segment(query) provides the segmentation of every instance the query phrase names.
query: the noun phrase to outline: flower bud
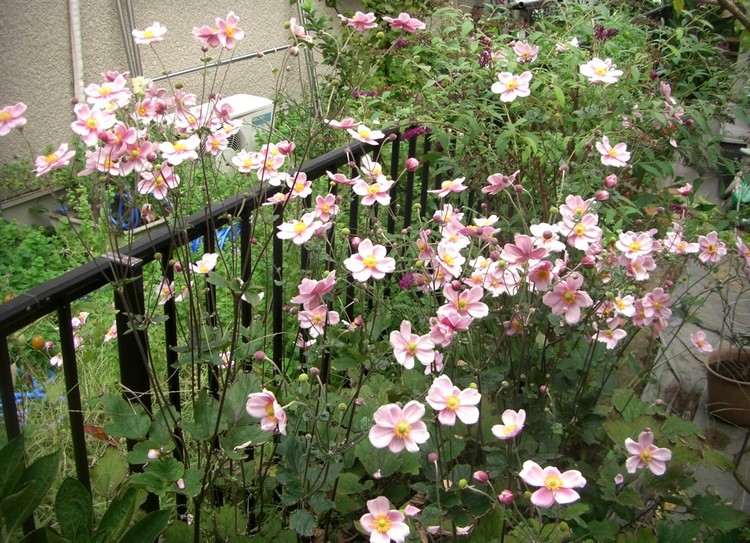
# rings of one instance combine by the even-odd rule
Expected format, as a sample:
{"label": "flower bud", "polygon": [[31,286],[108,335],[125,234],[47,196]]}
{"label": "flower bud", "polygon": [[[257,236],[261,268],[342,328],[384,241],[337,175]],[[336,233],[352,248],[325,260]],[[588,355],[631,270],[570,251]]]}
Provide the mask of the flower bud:
{"label": "flower bud", "polygon": [[349,228],[343,228],[342,230],[342,234],[346,236],[350,235],[351,232]]}
{"label": "flower bud", "polygon": [[459,489],[465,489],[468,485],[469,484],[467,480],[463,478],[458,481],[458,485]]}
{"label": "flower bud", "polygon": [[320,372],[319,368],[315,367],[311,367],[308,371],[309,375],[315,377],[317,377],[320,373]]}
{"label": "flower bud", "polygon": [[605,188],[610,189],[615,188],[618,184],[618,179],[617,175],[613,174],[610,174],[604,179],[603,184]]}
{"label": "flower bud", "polygon": [[483,484],[487,483],[489,479],[489,475],[487,472],[480,470],[473,472],[473,479],[477,482],[481,484]]}
{"label": "flower bud", "polygon": [[289,48],[289,54],[294,57],[296,57],[298,56],[300,51],[298,46],[293,46]]}
{"label": "flower bud", "polygon": [[376,37],[379,39],[383,39],[385,35],[386,34],[382,31],[380,31],[376,33]]}
{"label": "flower bud", "polygon": [[305,373],[301,373],[298,377],[298,382],[303,383],[307,383],[309,380],[309,375]]}
{"label": "flower bud", "polygon": [[350,242],[351,246],[353,249],[357,249],[362,239],[357,236],[355,236],[351,238]]}
{"label": "flower bud", "polygon": [[254,356],[255,360],[259,362],[265,360],[266,358],[266,354],[262,351],[259,350],[254,353]]}
{"label": "flower bud", "polygon": [[340,403],[339,403],[337,407],[339,411],[346,411],[348,406],[347,405],[346,403],[342,402]]}
{"label": "flower bud", "polygon": [[509,505],[513,503],[514,499],[514,495],[512,491],[508,489],[504,489],[497,497],[499,502],[504,505]]}
{"label": "flower bud", "polygon": [[437,463],[439,458],[437,453],[436,452],[432,452],[428,454],[427,458],[429,462],[433,463]]}
{"label": "flower bud", "polygon": [[420,164],[419,160],[413,157],[409,157],[406,161],[405,166],[407,171],[410,172],[415,172],[418,168]]}
{"label": "flower bud", "polygon": [[161,454],[161,450],[159,449],[149,449],[147,453],[147,458],[150,460],[158,460]]}
{"label": "flower bud", "polygon": [[624,482],[624,478],[622,474],[620,473],[618,473],[614,478],[614,482],[616,486],[619,486],[623,484]]}
{"label": "flower bud", "polygon": [[513,186],[514,191],[518,194],[521,194],[523,191],[524,190],[522,185],[518,184],[517,184]]}
{"label": "flower bud", "polygon": [[542,395],[547,395],[547,394],[549,391],[548,386],[546,385],[540,385],[539,388],[539,393]]}
{"label": "flower bud", "polygon": [[421,511],[422,510],[410,504],[407,504],[403,511],[404,515],[408,517],[416,517]]}
{"label": "flower bud", "polygon": [[595,193],[595,199],[600,202],[601,202],[605,201],[609,199],[609,192],[605,190],[600,190]]}
{"label": "flower bud", "polygon": [[585,255],[581,260],[581,265],[585,268],[593,268],[595,265],[595,260],[593,256],[589,255]]}
{"label": "flower bud", "polygon": [[474,389],[478,389],[478,385],[474,382],[470,382],[472,383],[469,383],[468,388]]}

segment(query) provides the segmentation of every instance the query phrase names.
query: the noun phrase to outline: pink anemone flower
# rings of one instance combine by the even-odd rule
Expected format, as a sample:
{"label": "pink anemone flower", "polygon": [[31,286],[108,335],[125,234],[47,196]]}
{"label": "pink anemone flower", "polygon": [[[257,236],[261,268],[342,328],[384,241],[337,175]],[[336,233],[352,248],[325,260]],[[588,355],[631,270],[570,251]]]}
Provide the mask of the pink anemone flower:
{"label": "pink anemone flower", "polygon": [[626,461],[626,468],[629,474],[635,473],[637,470],[647,468],[655,475],[660,476],[666,472],[666,463],[671,460],[672,454],[670,450],[666,448],[658,448],[653,443],[653,434],[648,428],[639,434],[637,442],[630,438],[626,438],[625,443],[625,448],[630,455]]}
{"label": "pink anemone flower", "polygon": [[399,364],[408,369],[413,369],[415,358],[424,365],[431,365],[435,358],[434,344],[429,335],[424,335],[420,336],[412,333],[411,323],[407,320],[403,320],[398,331],[392,331],[390,335],[390,343],[393,348],[394,356]]}
{"label": "pink anemone flower", "polygon": [[27,108],[26,104],[22,102],[19,102],[14,105],[5,106],[0,111],[0,136],[4,136],[14,129],[23,127],[28,120],[23,116]]}
{"label": "pink anemone flower", "polygon": [[524,409],[516,411],[507,408],[502,414],[501,417],[503,424],[492,425],[491,431],[496,438],[503,440],[507,440],[512,439],[518,435],[524,428],[526,417],[526,413]]}
{"label": "pink anemone flower", "polygon": [[519,475],[529,485],[539,487],[531,496],[531,502],[538,507],[545,508],[552,507],[555,503],[566,504],[577,501],[581,497],[573,488],[583,488],[586,484],[586,480],[578,470],[569,470],[562,473],[556,467],[548,466],[543,469],[535,462],[528,460],[524,462],[523,467]]}
{"label": "pink anemone flower", "polygon": [[373,244],[371,240],[367,239],[361,241],[357,247],[357,252],[348,258],[344,260],[345,267],[351,272],[354,279],[360,282],[365,282],[372,278],[377,280],[383,278],[388,273],[392,273],[395,269],[395,259],[386,256],[388,252],[383,245]]}
{"label": "pink anemone flower", "polygon": [[367,501],[367,507],[369,512],[363,515],[360,519],[360,524],[365,531],[370,535],[369,539],[370,543],[389,543],[393,541],[396,543],[403,543],[410,532],[409,526],[404,522],[405,518],[404,514],[397,510],[391,509],[391,505],[388,499],[384,495]]}
{"label": "pink anemone flower", "polygon": [[407,12],[400,12],[397,18],[386,17],[388,16],[383,17],[383,20],[390,25],[393,30],[402,30],[408,33],[413,33],[419,30],[424,30],[426,27],[425,23],[418,19],[410,16]]}
{"label": "pink anemone flower", "polygon": [[260,424],[262,430],[268,432],[277,432],[286,436],[287,415],[284,410],[278,402],[272,392],[264,388],[262,392],[249,394],[246,404],[246,410],[250,416],[261,419]]}
{"label": "pink anemone flower", "polygon": [[442,375],[433,381],[427,395],[427,402],[434,410],[438,411],[438,419],[442,425],[454,426],[457,418],[466,425],[475,424],[479,418],[479,410],[477,406],[481,400],[481,395],[475,388],[467,388],[462,390],[455,386],[447,375]]}
{"label": "pink anemone flower", "polygon": [[424,443],[430,438],[425,423],[421,420],[425,413],[425,406],[417,401],[409,401],[403,409],[396,404],[387,404],[378,408],[373,416],[375,424],[371,428],[368,436],[371,444],[376,448],[387,448],[394,453],[399,453],[405,449],[410,452],[417,452],[420,444]]}
{"label": "pink anemone flower", "polygon": [[575,324],[581,319],[581,308],[593,306],[593,301],[589,295],[583,290],[579,290],[583,283],[583,276],[578,273],[571,273],[567,278],[562,280],[554,287],[552,291],[545,294],[543,298],[543,303],[549,307],[553,314],[563,316],[568,324]]}
{"label": "pink anemone flower", "polygon": [[72,159],[75,154],[75,150],[68,150],[68,143],[62,143],[56,151],[46,155],[38,156],[35,161],[35,168],[36,176],[39,177],[44,175],[50,172],[64,167],[70,164]]}

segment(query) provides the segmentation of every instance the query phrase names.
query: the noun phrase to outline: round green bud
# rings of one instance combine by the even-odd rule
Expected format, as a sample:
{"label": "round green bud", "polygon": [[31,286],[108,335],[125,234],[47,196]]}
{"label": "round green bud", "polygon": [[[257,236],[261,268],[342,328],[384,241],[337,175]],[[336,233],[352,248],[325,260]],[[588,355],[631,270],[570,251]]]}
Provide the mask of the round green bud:
{"label": "round green bud", "polygon": [[342,402],[340,403],[339,403],[337,407],[339,411],[346,411],[348,407],[346,403]]}
{"label": "round green bud", "polygon": [[476,383],[472,382],[470,383],[469,383],[468,387],[474,389],[478,389],[478,385]]}
{"label": "round green bud", "polygon": [[465,489],[468,485],[468,481],[465,479],[463,478],[458,481],[458,485],[459,489]]}
{"label": "round green bud", "polygon": [[303,373],[298,376],[298,381],[301,383],[307,383],[309,380],[309,376],[307,373]]}
{"label": "round green bud", "polygon": [[380,31],[376,33],[376,37],[379,39],[383,39],[385,35],[386,34],[382,31]]}

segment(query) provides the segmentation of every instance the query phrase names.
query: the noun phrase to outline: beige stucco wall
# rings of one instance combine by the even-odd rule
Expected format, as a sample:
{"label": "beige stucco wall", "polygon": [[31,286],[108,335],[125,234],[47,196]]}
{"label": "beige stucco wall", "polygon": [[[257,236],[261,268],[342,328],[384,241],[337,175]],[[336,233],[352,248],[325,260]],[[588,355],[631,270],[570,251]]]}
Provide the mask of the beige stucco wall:
{"label": "beige stucco wall", "polygon": [[[0,106],[21,101],[30,106],[27,112],[28,124],[24,131],[35,152],[70,139],[71,99],[74,95],[71,62],[68,5],[65,0],[0,0],[2,5],[0,20],[0,70]],[[139,47],[145,76],[156,76],[163,72],[187,68],[200,64],[200,47],[190,34],[194,26],[213,23],[214,16],[224,16],[232,9],[240,18],[246,37],[234,50],[239,55],[287,43],[289,38],[284,24],[297,10],[285,0],[215,0],[210,3],[200,0],[133,0],[136,27],[141,28],[156,20],[168,27],[167,40],[155,45],[160,61],[149,47]],[[104,70],[127,70],[127,61],[115,0],[80,0],[84,82],[99,81]],[[282,53],[231,65],[221,91],[225,95],[239,92],[272,97],[274,84],[273,67],[279,67],[284,57]],[[29,151],[21,138],[15,133],[0,139],[0,164],[18,157],[29,157]],[[301,57],[291,60],[287,90],[293,94],[300,92]],[[179,78],[186,88],[200,96],[202,75],[198,73]]]}

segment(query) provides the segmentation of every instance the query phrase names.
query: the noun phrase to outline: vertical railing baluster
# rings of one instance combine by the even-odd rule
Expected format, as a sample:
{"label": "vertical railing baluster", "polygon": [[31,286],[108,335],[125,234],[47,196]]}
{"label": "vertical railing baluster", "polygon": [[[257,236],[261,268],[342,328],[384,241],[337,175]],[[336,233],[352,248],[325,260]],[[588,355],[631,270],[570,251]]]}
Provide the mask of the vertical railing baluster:
{"label": "vertical railing baluster", "polygon": [[[406,187],[404,195],[403,226],[404,230],[410,227],[412,222],[412,209],[414,197],[414,171],[408,171],[407,174]],[[415,157],[418,137],[415,135],[409,140],[408,147],[408,158]]]}
{"label": "vertical railing baluster", "polygon": [[[395,224],[397,209],[398,183],[394,183],[393,187],[390,190],[390,195],[391,199],[387,223],[387,232],[392,235],[395,231]],[[391,148],[391,155],[390,174],[392,179],[395,180],[399,174],[399,162],[401,135],[397,133],[394,133],[395,138],[392,143]]]}
{"label": "vertical railing baluster", "polygon": [[76,358],[74,334],[72,324],[71,308],[69,304],[64,304],[58,308],[58,316],[62,358],[68,410],[76,472],[79,480],[90,491],[90,479],[83,418]]}
{"label": "vertical railing baluster", "polygon": [[427,200],[429,184],[429,160],[428,156],[431,149],[431,141],[430,134],[428,131],[424,137],[424,146],[422,166],[421,181],[420,203],[421,207],[420,211],[422,219],[427,216]]}
{"label": "vertical railing baluster", "polygon": [[[218,320],[216,296],[216,288],[214,284],[206,281],[206,307],[208,324],[214,329],[218,324]],[[204,247],[206,253],[217,253],[217,246],[216,231],[213,220],[206,221],[206,232],[204,238]],[[208,365],[208,384],[210,393],[217,399],[219,395],[219,385],[218,366]]]}
{"label": "vertical railing baluster", "polygon": [[[347,240],[347,247],[350,254],[354,252],[351,243],[351,239],[358,233],[358,228],[359,198],[352,192],[350,192],[349,224],[347,225],[351,236]],[[345,312],[350,323],[354,318],[354,280],[350,275],[348,279],[345,297]],[[356,176],[356,168],[352,168],[351,177]]]}
{"label": "vertical railing baluster", "polygon": [[[252,244],[251,235],[250,212],[247,208],[247,202],[242,211],[240,218],[240,236],[241,242],[240,253],[241,278],[246,289],[251,278],[251,250]],[[247,329],[251,326],[252,318],[252,307],[250,303],[241,299],[241,325],[243,329]],[[252,370],[252,357],[247,356],[243,362],[243,371],[248,372]],[[250,340],[243,333],[242,337],[243,343]]]}
{"label": "vertical railing baluster", "polygon": [[[118,357],[121,385],[123,389],[123,395],[128,402],[141,404],[151,416],[152,410],[152,402],[149,372],[149,352],[147,331],[140,327],[145,315],[145,308],[143,270],[143,261],[135,257],[110,255],[116,271],[115,282],[115,299]],[[152,511],[158,509],[158,497],[150,493],[143,508]],[[135,440],[127,440],[127,449],[132,450]],[[133,471],[142,471],[143,466],[132,466]]]}
{"label": "vertical railing baluster", "polygon": [[272,321],[273,340],[272,351],[273,359],[279,371],[284,371],[283,364],[283,335],[284,326],[283,303],[283,241],[277,237],[278,227],[283,223],[283,204],[279,204],[274,207],[274,213],[275,217],[272,234],[273,238],[272,255],[272,277],[273,281],[272,292]]}
{"label": "vertical railing baluster", "polygon": [[[165,324],[165,339],[168,395],[169,401],[176,414],[181,413],[181,403],[180,370],[178,364],[178,354],[175,349],[178,343],[177,320],[176,303],[174,297],[176,293],[172,290],[172,295],[164,304],[163,308],[166,319]],[[174,430],[174,438],[176,446],[174,452],[174,456],[178,461],[183,462],[185,458],[185,451],[184,440],[180,425],[176,424]],[[171,249],[164,259],[163,274],[165,280],[170,289],[174,281],[174,264],[170,259],[174,253]],[[187,496],[177,493],[176,500],[178,518],[183,518],[187,513]]]}
{"label": "vertical railing baluster", "polygon": [[[12,368],[7,338],[4,334],[0,336],[0,396],[2,400],[4,422],[6,431],[6,435],[8,440],[18,437],[21,433],[15,396],[13,381]],[[28,518],[24,520],[23,527],[24,534],[29,534],[35,530],[35,521],[33,513]]]}

